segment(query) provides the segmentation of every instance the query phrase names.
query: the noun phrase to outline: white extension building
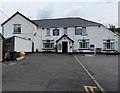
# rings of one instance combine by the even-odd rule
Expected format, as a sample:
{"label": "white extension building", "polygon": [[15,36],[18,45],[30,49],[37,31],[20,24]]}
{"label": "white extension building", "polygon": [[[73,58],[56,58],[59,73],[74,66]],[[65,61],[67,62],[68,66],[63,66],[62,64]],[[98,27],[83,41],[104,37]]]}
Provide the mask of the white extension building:
{"label": "white extension building", "polygon": [[[6,48],[7,50],[6,49],[7,52],[14,51],[18,51],[33,52],[37,51],[41,52],[46,51],[55,51],[60,53],[64,53],[69,52],[67,53],[80,52],[94,52],[95,49],[98,52],[104,52],[108,51],[115,52],[119,52],[118,40],[118,36],[104,26],[102,24],[90,21],[80,18],[65,18],[53,19],[35,20],[31,20],[26,17],[22,14],[18,12],[17,12],[2,24],[2,33],[5,39],[6,39],[6,43],[5,47],[9,47],[7,43],[12,43],[11,46],[11,48]],[[10,40],[9,38],[12,38],[13,36],[14,38]],[[15,38],[16,36],[16,40]]]}

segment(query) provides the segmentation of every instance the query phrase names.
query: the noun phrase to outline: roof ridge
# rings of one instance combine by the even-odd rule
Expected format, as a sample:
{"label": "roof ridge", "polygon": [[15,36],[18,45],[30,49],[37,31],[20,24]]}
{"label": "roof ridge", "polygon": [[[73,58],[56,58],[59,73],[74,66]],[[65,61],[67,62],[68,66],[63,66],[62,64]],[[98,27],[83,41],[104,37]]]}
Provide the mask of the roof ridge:
{"label": "roof ridge", "polygon": [[64,18],[57,18],[45,19],[33,20],[31,21],[41,21],[52,20],[56,20],[69,19],[79,19],[90,22],[97,24],[101,24],[102,23],[95,22],[91,20],[86,19],[79,17],[68,17]]}

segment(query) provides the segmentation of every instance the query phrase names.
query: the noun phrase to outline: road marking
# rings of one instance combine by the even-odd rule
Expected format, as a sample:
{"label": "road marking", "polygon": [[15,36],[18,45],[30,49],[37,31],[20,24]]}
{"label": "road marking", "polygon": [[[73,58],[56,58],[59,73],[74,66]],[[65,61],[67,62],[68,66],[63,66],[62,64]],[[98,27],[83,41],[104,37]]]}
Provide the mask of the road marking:
{"label": "road marking", "polygon": [[98,87],[90,86],[84,86],[86,93],[89,93],[88,89],[91,89],[89,90],[93,93],[96,93],[94,92],[94,88],[97,88]]}
{"label": "road marking", "polygon": [[100,90],[102,93],[106,93],[102,86],[98,83],[95,79],[85,67],[77,58],[75,55],[73,55],[74,57],[77,61],[87,73],[97,86]]}

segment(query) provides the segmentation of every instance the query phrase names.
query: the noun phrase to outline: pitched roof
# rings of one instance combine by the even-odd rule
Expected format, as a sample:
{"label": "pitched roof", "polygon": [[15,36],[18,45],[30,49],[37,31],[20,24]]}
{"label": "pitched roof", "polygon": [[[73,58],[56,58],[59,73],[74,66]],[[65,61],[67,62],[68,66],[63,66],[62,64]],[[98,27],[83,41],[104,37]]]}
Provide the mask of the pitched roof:
{"label": "pitched roof", "polygon": [[102,24],[94,22],[91,21],[76,17],[72,17],[74,18],[64,18],[54,19],[50,19],[36,20],[31,20],[34,22],[40,27],[44,28],[57,27],[69,27],[82,26],[97,26]]}
{"label": "pitched roof", "polygon": [[15,16],[18,14],[25,18],[25,19],[29,21],[37,26],[39,26],[37,24],[25,16],[19,12],[18,11],[14,14],[3,23],[0,25],[2,26],[10,20]]}
{"label": "pitched roof", "polygon": [[61,36],[58,40],[55,41],[57,42],[61,40],[62,38],[66,37],[67,38],[74,43],[74,41],[69,37],[68,36],[68,35],[63,34],[65,35]]}

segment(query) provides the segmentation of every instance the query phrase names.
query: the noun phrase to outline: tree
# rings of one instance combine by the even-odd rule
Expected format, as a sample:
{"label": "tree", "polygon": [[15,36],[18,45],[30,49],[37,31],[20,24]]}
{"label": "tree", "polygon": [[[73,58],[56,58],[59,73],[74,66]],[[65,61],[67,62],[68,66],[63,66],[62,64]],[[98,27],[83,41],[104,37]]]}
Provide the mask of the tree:
{"label": "tree", "polygon": [[109,30],[112,30],[110,31],[115,32],[116,28],[115,29],[115,25],[109,24]]}

